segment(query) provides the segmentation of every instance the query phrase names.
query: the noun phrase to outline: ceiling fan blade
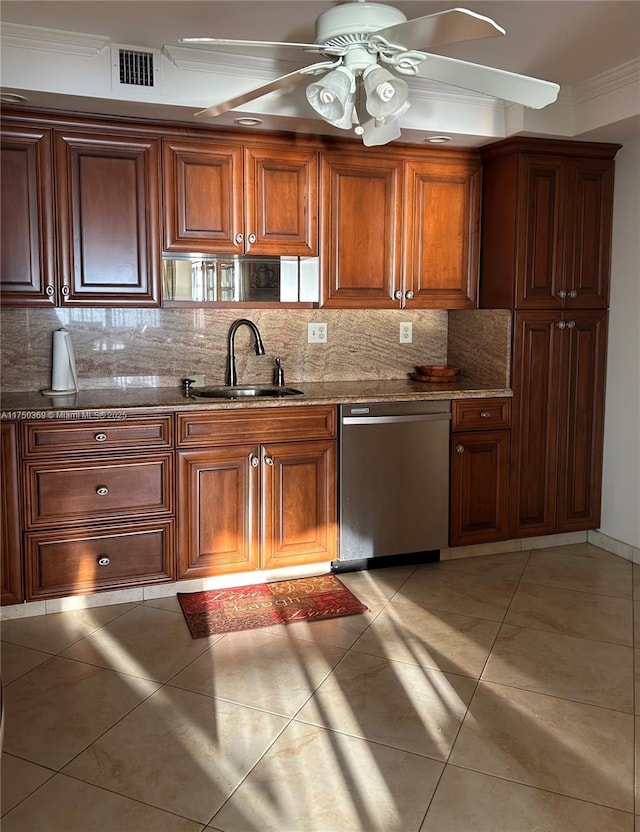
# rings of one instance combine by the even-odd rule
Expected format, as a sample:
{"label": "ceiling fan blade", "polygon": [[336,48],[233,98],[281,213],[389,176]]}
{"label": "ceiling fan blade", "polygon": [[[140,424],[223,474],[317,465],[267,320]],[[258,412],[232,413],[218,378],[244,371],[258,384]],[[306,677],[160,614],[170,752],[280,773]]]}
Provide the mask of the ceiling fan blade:
{"label": "ceiling fan blade", "polygon": [[504,29],[495,23],[492,19],[466,9],[458,8],[417,18],[374,32],[371,37],[374,42],[379,37],[392,44],[405,47],[409,50],[418,49],[423,50],[439,45],[477,39],[501,36],[506,33]]}
{"label": "ceiling fan blade", "polygon": [[429,79],[536,109],[542,108],[556,101],[560,88],[558,84],[494,68],[433,54],[427,54],[426,59],[417,69],[416,74]]}
{"label": "ceiling fan blade", "polygon": [[304,67],[287,74],[259,87],[195,113],[196,117],[212,118],[284,87],[298,83],[310,75],[319,74],[337,67],[341,61],[326,61]]}
{"label": "ceiling fan blade", "polygon": [[206,37],[184,37],[179,39],[180,44],[199,46],[207,46],[213,50],[236,54],[250,55],[254,54],[259,56],[285,59],[290,58],[294,60],[300,58],[299,52],[310,53],[318,53],[334,55],[343,55],[346,50],[343,46],[327,47],[317,44],[290,42],[253,41]]}

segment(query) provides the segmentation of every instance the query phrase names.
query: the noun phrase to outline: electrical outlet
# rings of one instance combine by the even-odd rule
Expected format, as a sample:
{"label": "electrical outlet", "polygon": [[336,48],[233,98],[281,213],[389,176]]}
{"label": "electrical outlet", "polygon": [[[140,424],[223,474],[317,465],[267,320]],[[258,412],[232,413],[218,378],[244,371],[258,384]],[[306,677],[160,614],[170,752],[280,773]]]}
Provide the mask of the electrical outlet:
{"label": "electrical outlet", "polygon": [[401,322],[399,329],[399,343],[412,343],[412,322]]}
{"label": "electrical outlet", "polygon": [[327,323],[308,323],[308,343],[326,343],[328,339],[327,328]]}

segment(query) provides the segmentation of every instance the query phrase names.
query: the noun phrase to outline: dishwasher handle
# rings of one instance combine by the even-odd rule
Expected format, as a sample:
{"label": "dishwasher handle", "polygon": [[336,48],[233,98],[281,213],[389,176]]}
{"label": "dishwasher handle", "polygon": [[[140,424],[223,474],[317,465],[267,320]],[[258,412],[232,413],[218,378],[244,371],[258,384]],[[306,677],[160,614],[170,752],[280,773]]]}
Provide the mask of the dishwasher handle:
{"label": "dishwasher handle", "polygon": [[450,421],[452,415],[446,411],[441,413],[401,415],[359,416],[342,417],[342,425],[392,424],[397,423],[443,421]]}

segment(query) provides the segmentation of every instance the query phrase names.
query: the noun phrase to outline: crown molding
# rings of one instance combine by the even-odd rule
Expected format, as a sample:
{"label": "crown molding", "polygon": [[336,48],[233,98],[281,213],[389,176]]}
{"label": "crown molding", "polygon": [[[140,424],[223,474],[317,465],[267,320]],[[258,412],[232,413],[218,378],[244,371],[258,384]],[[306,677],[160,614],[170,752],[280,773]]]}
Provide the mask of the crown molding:
{"label": "crown molding", "polygon": [[574,104],[580,104],[597,97],[609,94],[631,84],[640,82],[640,58],[635,58],[626,63],[586,80],[585,82],[575,85],[571,89],[571,96]]}
{"label": "crown molding", "polygon": [[102,50],[111,41],[110,37],[104,36],[88,35],[80,33],[11,23],[3,23],[0,33],[0,42],[4,48],[9,46],[55,52],[74,55],[93,56]]}

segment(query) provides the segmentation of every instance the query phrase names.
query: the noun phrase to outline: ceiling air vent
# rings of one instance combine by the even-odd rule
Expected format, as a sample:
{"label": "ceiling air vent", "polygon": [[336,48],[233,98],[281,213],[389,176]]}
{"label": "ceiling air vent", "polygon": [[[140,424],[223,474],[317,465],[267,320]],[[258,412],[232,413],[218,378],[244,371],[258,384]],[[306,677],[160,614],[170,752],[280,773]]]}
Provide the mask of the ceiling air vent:
{"label": "ceiling air vent", "polygon": [[111,49],[112,79],[112,86],[114,90],[131,90],[135,88],[141,92],[145,91],[157,94],[160,80],[160,54],[159,50],[153,50],[137,47],[112,44]]}

